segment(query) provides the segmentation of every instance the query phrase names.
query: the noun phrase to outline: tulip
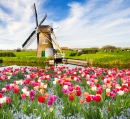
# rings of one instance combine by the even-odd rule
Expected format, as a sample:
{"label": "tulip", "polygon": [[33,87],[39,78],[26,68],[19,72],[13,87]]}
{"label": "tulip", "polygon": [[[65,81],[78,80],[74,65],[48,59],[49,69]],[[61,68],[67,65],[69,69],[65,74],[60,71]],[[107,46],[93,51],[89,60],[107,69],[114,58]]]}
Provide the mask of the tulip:
{"label": "tulip", "polygon": [[112,92],[110,92],[110,95],[113,99],[116,95],[116,93]]}
{"label": "tulip", "polygon": [[57,95],[52,95],[49,100],[51,100],[53,103],[55,101],[57,97],[55,96]]}
{"label": "tulip", "polygon": [[6,98],[6,103],[10,103],[11,102],[11,98],[9,97]]}
{"label": "tulip", "polygon": [[37,91],[39,90],[39,86],[37,86],[33,87],[34,90]]}
{"label": "tulip", "polygon": [[97,92],[97,94],[102,94],[102,89],[98,89]]}
{"label": "tulip", "polygon": [[90,95],[89,94],[86,98],[86,102],[91,102],[91,100],[92,100]]}
{"label": "tulip", "polygon": [[30,100],[34,100],[34,96],[30,96]]}
{"label": "tulip", "polygon": [[46,93],[44,95],[45,100],[46,99],[47,99],[49,95]]}
{"label": "tulip", "polygon": [[76,85],[75,88],[76,90],[80,90],[80,86],[78,85]]}
{"label": "tulip", "polygon": [[64,85],[63,88],[64,89],[68,89],[68,85]]}
{"label": "tulip", "polygon": [[6,97],[2,97],[4,98],[0,98],[0,104],[6,103]]}
{"label": "tulip", "polygon": [[74,96],[73,95],[69,95],[69,100],[72,101],[74,100]]}
{"label": "tulip", "polygon": [[89,94],[88,92],[84,92],[84,96],[85,98],[90,95]]}
{"label": "tulip", "polygon": [[45,100],[44,96],[38,96],[38,102],[40,103],[44,103],[45,101]]}
{"label": "tulip", "polygon": [[0,110],[2,108],[2,104],[0,104]]}
{"label": "tulip", "polygon": [[80,101],[81,104],[85,103],[84,102],[84,98],[81,98]]}
{"label": "tulip", "polygon": [[0,92],[0,98],[4,97],[3,96]]}
{"label": "tulip", "polygon": [[22,93],[24,94],[21,94],[21,98],[24,99],[26,98],[26,94]]}
{"label": "tulip", "polygon": [[50,100],[46,103],[50,106],[53,104],[53,101]]}
{"label": "tulip", "polygon": [[67,89],[62,89],[63,94],[64,93],[67,93],[68,92]]}
{"label": "tulip", "polygon": [[34,90],[30,90],[30,96],[35,96],[35,91]]}
{"label": "tulip", "polygon": [[97,87],[95,86],[94,85],[91,89],[93,90],[91,91],[97,91]]}
{"label": "tulip", "polygon": [[118,93],[118,95],[122,96],[124,93],[124,91],[120,90],[116,93]]}
{"label": "tulip", "polygon": [[40,89],[39,91],[42,95],[44,93],[44,89]]}
{"label": "tulip", "polygon": [[16,92],[16,94],[19,93],[19,87],[15,86],[13,90],[15,94]]}
{"label": "tulip", "polygon": [[95,97],[95,101],[98,102],[102,101],[101,100],[101,95],[98,95],[98,93]]}
{"label": "tulip", "polygon": [[77,90],[76,93],[77,96],[81,96],[82,92],[79,90]]}
{"label": "tulip", "polygon": [[69,91],[73,91],[73,87],[69,87]]}
{"label": "tulip", "polygon": [[10,85],[7,84],[5,87],[7,90],[10,90]]}

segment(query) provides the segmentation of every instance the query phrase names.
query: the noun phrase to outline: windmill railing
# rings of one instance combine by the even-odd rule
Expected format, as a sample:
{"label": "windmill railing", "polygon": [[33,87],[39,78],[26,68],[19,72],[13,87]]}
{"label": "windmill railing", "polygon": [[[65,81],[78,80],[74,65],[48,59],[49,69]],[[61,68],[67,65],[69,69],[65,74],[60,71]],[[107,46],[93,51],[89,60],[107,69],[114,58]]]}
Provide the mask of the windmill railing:
{"label": "windmill railing", "polygon": [[65,53],[64,52],[62,53],[55,53],[54,55],[54,59],[62,58],[63,60],[65,57]]}
{"label": "windmill railing", "polygon": [[65,62],[63,62],[65,58],[65,53],[55,53],[54,56],[54,64],[56,68],[58,63],[59,65],[60,63],[63,64]]}

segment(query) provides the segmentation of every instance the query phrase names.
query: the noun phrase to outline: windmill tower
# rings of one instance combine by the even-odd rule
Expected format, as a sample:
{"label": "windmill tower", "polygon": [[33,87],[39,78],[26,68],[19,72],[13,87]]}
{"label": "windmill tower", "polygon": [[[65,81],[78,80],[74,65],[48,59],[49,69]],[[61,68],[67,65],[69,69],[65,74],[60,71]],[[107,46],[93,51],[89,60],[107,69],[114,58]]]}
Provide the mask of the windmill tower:
{"label": "windmill tower", "polygon": [[53,27],[52,29],[49,25],[42,25],[42,24],[45,20],[47,16],[47,15],[46,13],[44,17],[38,25],[38,21],[37,12],[36,7],[34,2],[33,8],[36,20],[36,26],[35,30],[34,30],[23,44],[22,47],[25,49],[27,49],[32,43],[35,39],[37,36],[37,52],[36,56],[39,57],[46,57],[53,56],[54,54],[54,49],[53,45],[54,45],[60,50],[61,54],[62,52],[59,46],[53,31]]}

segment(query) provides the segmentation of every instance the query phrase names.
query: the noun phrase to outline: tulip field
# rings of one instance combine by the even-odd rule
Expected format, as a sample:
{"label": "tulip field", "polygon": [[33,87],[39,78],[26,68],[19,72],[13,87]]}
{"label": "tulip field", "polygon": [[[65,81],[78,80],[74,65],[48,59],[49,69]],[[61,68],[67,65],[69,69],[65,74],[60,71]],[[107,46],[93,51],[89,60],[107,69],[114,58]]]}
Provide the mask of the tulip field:
{"label": "tulip field", "polygon": [[70,68],[64,65],[56,67],[55,66],[45,67],[45,69],[41,69],[36,67],[21,66],[17,67],[11,67],[0,68],[0,118],[3,119],[130,119],[130,69],[124,69],[110,68],[88,67],[78,67]]}

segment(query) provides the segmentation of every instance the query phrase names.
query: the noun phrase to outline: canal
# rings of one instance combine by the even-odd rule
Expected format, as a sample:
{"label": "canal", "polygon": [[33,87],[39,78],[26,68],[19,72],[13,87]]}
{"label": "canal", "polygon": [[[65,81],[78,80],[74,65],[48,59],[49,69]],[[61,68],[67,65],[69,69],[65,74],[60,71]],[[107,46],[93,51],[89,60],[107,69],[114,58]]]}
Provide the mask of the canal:
{"label": "canal", "polygon": [[[47,63],[43,64],[29,63],[0,63],[0,67],[10,66],[14,65],[15,66],[29,66],[41,68],[43,69],[48,66],[52,66]],[[95,67],[106,68],[115,68],[122,69],[126,69],[130,68],[130,65],[90,65],[84,67]],[[85,66],[82,66],[70,64],[65,64],[63,65],[70,67],[68,68],[73,68],[77,66],[79,67],[83,67]],[[61,65],[63,64],[59,64],[57,65]]]}

